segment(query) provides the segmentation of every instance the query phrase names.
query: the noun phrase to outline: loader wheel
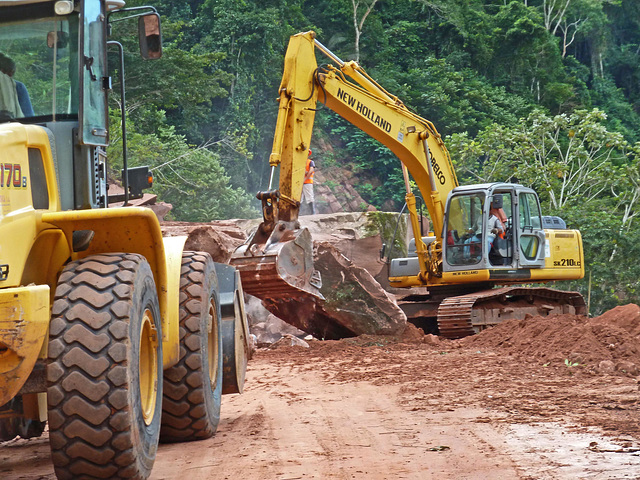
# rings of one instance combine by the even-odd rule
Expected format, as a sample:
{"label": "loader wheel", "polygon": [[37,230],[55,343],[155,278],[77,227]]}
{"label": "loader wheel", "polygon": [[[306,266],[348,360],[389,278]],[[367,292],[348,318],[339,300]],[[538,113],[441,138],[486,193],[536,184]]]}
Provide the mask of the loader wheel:
{"label": "loader wheel", "polygon": [[47,381],[48,415],[52,458],[58,479],[85,478],[148,478],[155,459],[160,429],[162,388],[162,350],[160,314],[156,289],[151,270],[145,258],[136,254],[117,253],[91,256],[69,264],[60,275],[53,306],[48,353]]}
{"label": "loader wheel", "polygon": [[176,365],[165,371],[164,378],[161,442],[179,442],[203,439],[213,436],[219,423],[222,383],[222,344],[218,282],[213,261],[208,253],[198,252],[183,252],[180,285],[180,360]]}

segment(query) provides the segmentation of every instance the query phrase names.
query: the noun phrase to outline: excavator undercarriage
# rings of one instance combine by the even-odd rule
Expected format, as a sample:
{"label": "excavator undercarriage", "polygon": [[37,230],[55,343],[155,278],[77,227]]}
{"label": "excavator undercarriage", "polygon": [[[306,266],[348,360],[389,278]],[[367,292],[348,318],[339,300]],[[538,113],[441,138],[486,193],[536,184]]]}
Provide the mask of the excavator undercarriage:
{"label": "excavator undercarriage", "polygon": [[567,314],[586,315],[586,305],[584,299],[580,293],[541,287],[510,286],[499,288],[487,289],[485,285],[479,286],[467,285],[464,294],[460,295],[460,287],[431,287],[428,294],[413,294],[402,297],[398,302],[410,322],[424,329],[426,333],[438,334],[450,339],[456,339],[471,335],[510,319],[523,319],[526,315],[537,316],[544,316],[556,314]]}

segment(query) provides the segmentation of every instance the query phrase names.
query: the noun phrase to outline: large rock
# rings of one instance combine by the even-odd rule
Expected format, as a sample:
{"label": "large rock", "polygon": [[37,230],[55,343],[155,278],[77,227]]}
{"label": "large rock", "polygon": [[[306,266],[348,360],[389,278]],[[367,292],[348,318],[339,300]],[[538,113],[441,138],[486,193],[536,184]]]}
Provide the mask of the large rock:
{"label": "large rock", "polygon": [[391,335],[403,332],[406,325],[406,316],[397,305],[394,298],[384,290],[368,271],[355,265],[330,243],[323,242],[315,246],[314,267],[321,273],[323,286],[320,291],[326,299],[315,301],[307,297],[266,300],[262,303],[272,313],[298,328],[320,339],[337,339],[365,334],[378,335]]}
{"label": "large rock", "polygon": [[188,237],[185,245],[185,250],[209,252],[215,262],[224,263],[228,263],[233,251],[245,241],[246,235],[242,229],[236,225],[234,221],[221,221],[208,224],[202,224],[183,222],[165,222],[160,225],[164,236],[178,236],[185,235]]}
{"label": "large rock", "polygon": [[320,303],[320,308],[324,315],[329,316],[356,335],[365,334],[395,334],[404,330],[406,323],[406,316],[396,303],[394,297],[384,290],[367,269],[358,266],[341,253],[339,249],[326,242],[317,245],[317,249],[314,259],[315,268],[321,272],[323,284],[321,292],[325,297],[325,301]]}

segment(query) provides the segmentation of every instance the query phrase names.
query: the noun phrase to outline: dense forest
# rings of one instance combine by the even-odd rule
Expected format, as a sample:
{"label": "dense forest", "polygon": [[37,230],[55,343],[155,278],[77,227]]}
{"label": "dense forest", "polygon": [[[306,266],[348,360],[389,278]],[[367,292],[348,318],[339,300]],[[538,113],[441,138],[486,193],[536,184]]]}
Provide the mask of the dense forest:
{"label": "dense forest", "polygon": [[[640,223],[634,220],[640,211],[640,2],[633,0],[158,0],[155,4],[163,19],[164,57],[156,62],[141,62],[134,44],[129,44],[126,68],[129,154],[135,163],[152,165],[156,192],[162,200],[172,203],[174,219],[197,221],[259,215],[253,194],[268,182],[268,162],[277,111],[276,99],[288,37],[300,31],[315,30],[320,40],[342,58],[356,60],[385,88],[402,99],[405,104],[436,125],[450,150],[461,184],[513,179],[538,190],[545,213],[562,216],[570,228],[581,229],[585,246],[586,279],[561,288],[574,288],[590,295],[592,315],[621,303],[640,302]],[[320,168],[341,167],[358,173],[355,187],[365,200],[379,209],[400,211],[404,190],[398,160],[385,148],[327,110],[318,111],[313,142],[331,146],[315,156]],[[112,132],[117,132],[121,104],[116,94],[111,103]],[[135,40],[125,21],[114,28],[114,37]],[[114,137],[110,155],[117,165],[122,143]],[[128,0],[127,7],[149,3]]]}

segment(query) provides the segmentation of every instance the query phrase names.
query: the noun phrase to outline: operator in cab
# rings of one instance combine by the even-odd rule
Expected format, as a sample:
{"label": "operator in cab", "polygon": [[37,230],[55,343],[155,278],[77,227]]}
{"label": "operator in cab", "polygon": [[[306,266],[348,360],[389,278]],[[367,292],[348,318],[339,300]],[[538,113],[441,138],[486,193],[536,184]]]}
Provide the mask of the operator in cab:
{"label": "operator in cab", "polygon": [[502,210],[502,197],[495,196],[492,202],[486,226],[486,230],[483,236],[483,230],[482,225],[483,221],[482,214],[482,198],[478,197],[480,202],[476,204],[476,208],[480,207],[476,212],[476,222],[474,228],[469,228],[465,242],[464,255],[464,259],[469,259],[473,255],[480,255],[479,251],[476,252],[473,246],[480,244],[484,235],[487,248],[487,252],[490,252],[496,237],[504,238],[505,230],[505,225],[500,217],[503,216],[506,220],[506,216]]}
{"label": "operator in cab", "polygon": [[16,64],[14,60],[0,52],[0,72],[10,79],[10,81],[2,80],[1,90],[5,91],[11,89],[11,82],[16,93],[19,110],[10,100],[5,102],[4,108],[0,107],[0,110],[6,110],[12,113],[13,118],[28,117],[34,116],[34,113],[29,94],[27,88],[23,83],[18,81],[13,78],[16,71]]}

